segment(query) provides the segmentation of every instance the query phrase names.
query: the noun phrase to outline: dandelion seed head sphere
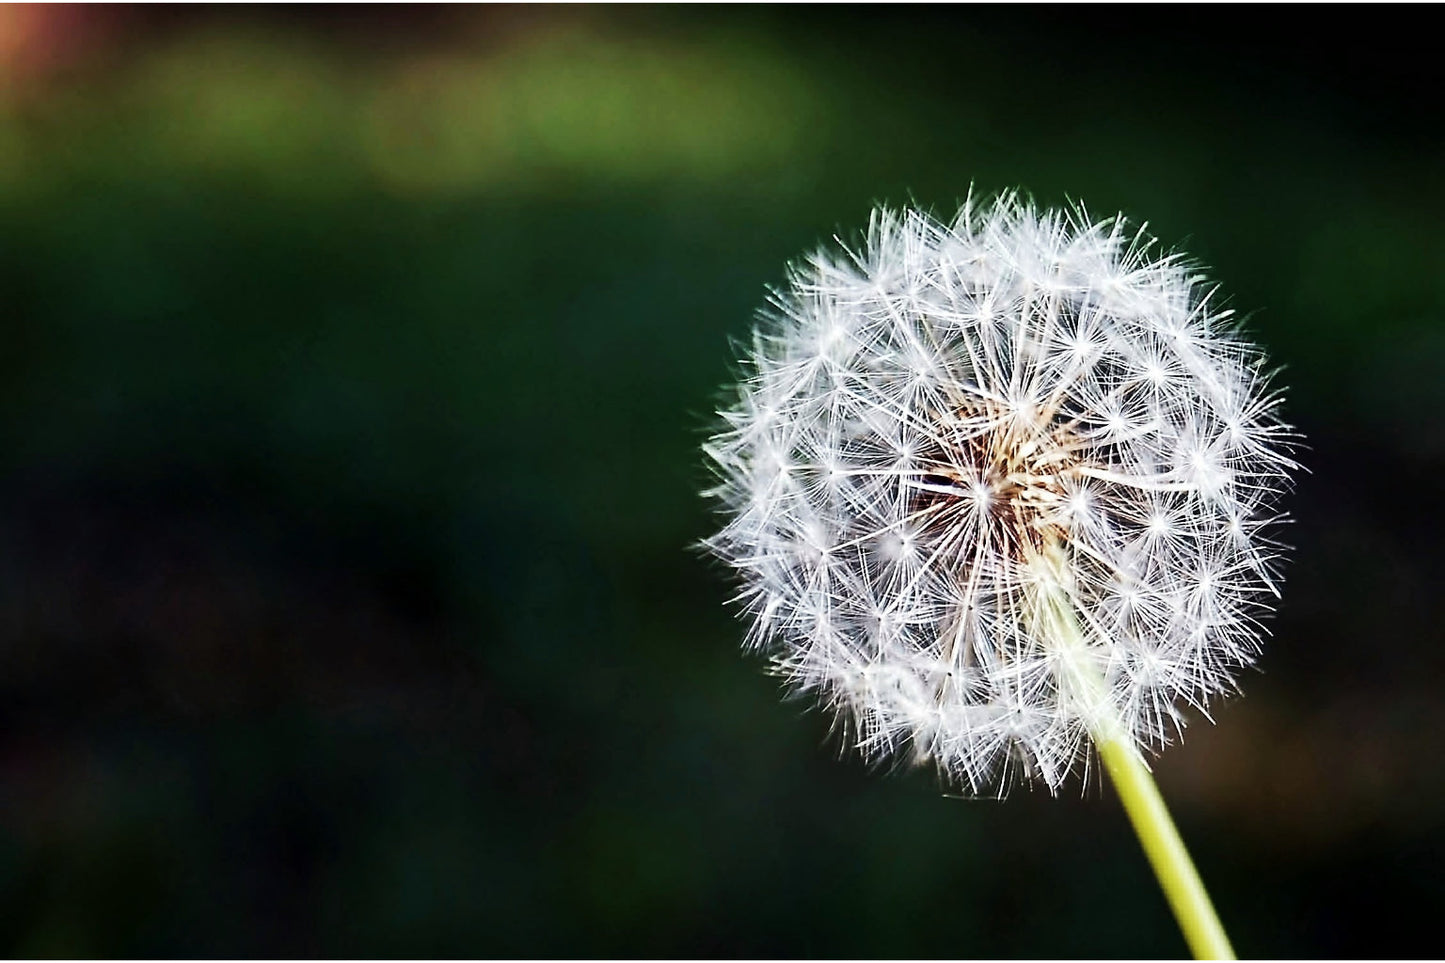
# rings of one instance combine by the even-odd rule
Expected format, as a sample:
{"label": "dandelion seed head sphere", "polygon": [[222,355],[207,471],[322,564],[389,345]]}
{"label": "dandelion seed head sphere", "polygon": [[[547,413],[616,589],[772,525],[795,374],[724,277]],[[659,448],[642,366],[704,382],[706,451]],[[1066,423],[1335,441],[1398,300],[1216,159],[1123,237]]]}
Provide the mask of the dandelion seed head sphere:
{"label": "dandelion seed head sphere", "polygon": [[[1140,747],[1158,751],[1184,726],[1183,709],[1234,688],[1234,673],[1256,657],[1263,616],[1277,592],[1280,549],[1268,536],[1292,468],[1293,432],[1275,415],[1279,400],[1259,351],[1241,337],[1209,285],[1186,259],[1152,254],[1153,240],[1120,218],[1093,224],[1082,211],[1043,211],[1012,194],[983,205],[970,199],[949,224],[917,210],[877,210],[857,249],[828,248],[795,265],[762,314],[737,392],[706,448],[726,523],[706,544],[741,576],[740,602],[752,622],[747,645],[763,650],[788,684],[834,710],[853,744],[868,758],[930,758],[949,782],[971,793],[1003,792],[1018,780],[1039,781],[1055,792],[1089,754],[1090,736],[1108,721]],[[1071,612],[1070,639],[1062,639],[1046,603],[1062,598]],[[1092,689],[1068,682],[1081,665],[1100,683]]]}

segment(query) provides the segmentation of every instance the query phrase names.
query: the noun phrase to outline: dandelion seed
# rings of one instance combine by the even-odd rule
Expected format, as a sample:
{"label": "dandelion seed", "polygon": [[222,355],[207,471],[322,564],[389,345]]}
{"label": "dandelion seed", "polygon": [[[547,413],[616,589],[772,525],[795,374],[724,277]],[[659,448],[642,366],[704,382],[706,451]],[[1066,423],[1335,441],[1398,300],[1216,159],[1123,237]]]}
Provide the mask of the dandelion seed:
{"label": "dandelion seed", "polygon": [[860,245],[821,250],[794,267],[765,310],[723,427],[706,445],[726,523],[706,544],[741,575],[740,601],[754,623],[747,644],[764,652],[788,685],[833,709],[865,756],[930,759],[949,781],[975,793],[1000,793],[1024,778],[1056,791],[1083,765],[1100,730],[1119,731],[1137,748],[1158,751],[1184,726],[1184,706],[1206,707],[1258,653],[1260,620],[1278,589],[1280,549],[1268,536],[1295,461],[1262,354],[1241,336],[1209,285],[1183,257],[1154,255],[1154,241],[1119,218],[1093,224],[1082,211],[1046,212],[1008,194],[985,206],[971,201],[947,224],[917,210],[877,210]]}

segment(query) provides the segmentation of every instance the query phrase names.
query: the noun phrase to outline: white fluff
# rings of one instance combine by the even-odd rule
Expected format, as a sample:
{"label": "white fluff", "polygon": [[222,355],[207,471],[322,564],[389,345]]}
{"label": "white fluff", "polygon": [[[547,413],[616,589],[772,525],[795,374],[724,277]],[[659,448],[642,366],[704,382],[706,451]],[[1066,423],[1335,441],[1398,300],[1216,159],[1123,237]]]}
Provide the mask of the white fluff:
{"label": "white fluff", "polygon": [[[1088,753],[1089,733],[1121,724],[1140,746],[1158,750],[1183,726],[1182,707],[1234,688],[1234,673],[1257,655],[1261,618],[1277,591],[1279,547],[1266,538],[1291,469],[1294,433],[1275,416],[1278,399],[1257,348],[1239,338],[1195,267],[1176,256],[1150,256],[1151,239],[1117,219],[1094,225],[1082,212],[1044,211],[1010,194],[984,206],[969,200],[950,224],[915,210],[876,210],[860,248],[823,250],[795,266],[762,315],[737,393],[706,447],[726,524],[706,545],[739,572],[751,646],[763,650],[789,685],[834,709],[860,751],[876,760],[909,749],[967,792],[1002,792],[1018,778],[1038,779],[1055,792]],[[1074,609],[1084,646],[1064,644],[1038,615],[1041,577]],[[1102,682],[1108,705],[1076,697],[1065,678],[1081,657]]]}

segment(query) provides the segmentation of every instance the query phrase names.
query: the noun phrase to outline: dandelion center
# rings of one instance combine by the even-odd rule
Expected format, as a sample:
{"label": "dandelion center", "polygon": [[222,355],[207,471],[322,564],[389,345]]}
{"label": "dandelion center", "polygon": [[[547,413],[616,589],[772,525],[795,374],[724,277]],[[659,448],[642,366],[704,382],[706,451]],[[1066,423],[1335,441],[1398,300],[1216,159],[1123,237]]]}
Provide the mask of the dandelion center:
{"label": "dandelion center", "polygon": [[[985,557],[1004,556],[1019,564],[1026,564],[1048,540],[1062,538],[1068,521],[1061,508],[1068,505],[1075,515],[1087,513],[1087,499],[1067,488],[1066,480],[1077,478],[1084,446],[1069,424],[1048,410],[1030,410],[1025,419],[986,401],[977,401],[942,418],[925,434],[933,443],[919,453],[926,466],[921,472],[910,508],[937,539],[962,541],[969,533],[998,548]],[[963,558],[953,576],[966,580],[979,552]],[[968,532],[971,523],[978,525],[978,532]]]}

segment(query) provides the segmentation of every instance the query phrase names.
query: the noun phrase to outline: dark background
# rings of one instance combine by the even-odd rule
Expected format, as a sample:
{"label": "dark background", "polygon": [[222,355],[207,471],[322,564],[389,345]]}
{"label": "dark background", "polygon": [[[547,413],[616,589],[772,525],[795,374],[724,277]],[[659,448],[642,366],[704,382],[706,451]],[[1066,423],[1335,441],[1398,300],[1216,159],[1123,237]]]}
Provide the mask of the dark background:
{"label": "dark background", "polygon": [[1020,186],[1048,205],[1079,198],[1101,216],[1121,211],[1209,264],[1290,385],[1288,413],[1309,438],[1288,536],[1298,549],[1258,672],[1157,762],[1158,776],[1239,951],[1250,956],[1438,956],[1445,834],[1442,497],[1445,493],[1445,143],[1437,35],[1401,8],[930,8],[926,9],[580,8],[0,8],[0,953],[24,956],[1178,956],[1185,948],[1110,788],[1018,793],[1004,803],[948,799],[928,772],[872,773],[829,741],[827,718],[780,698],[758,662],[741,656],[725,577],[688,547],[711,530],[698,447],[739,336],[788,258],[863,223],[874,200],[952,207],[964,194]]}

